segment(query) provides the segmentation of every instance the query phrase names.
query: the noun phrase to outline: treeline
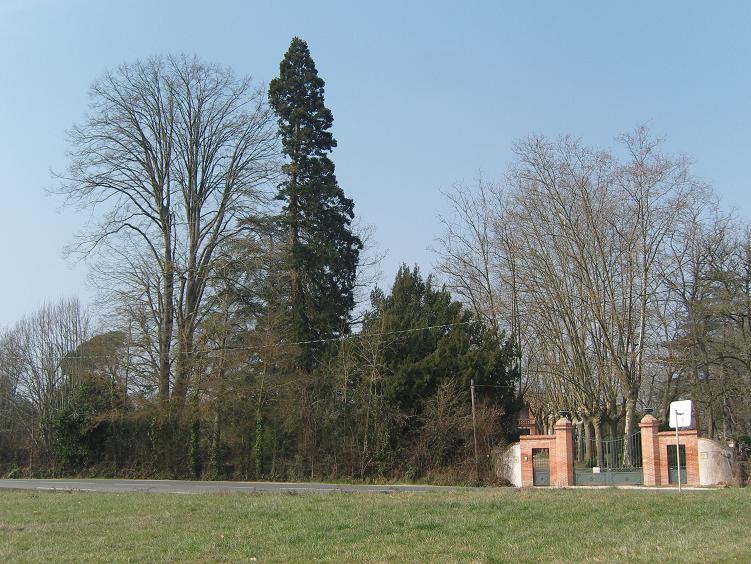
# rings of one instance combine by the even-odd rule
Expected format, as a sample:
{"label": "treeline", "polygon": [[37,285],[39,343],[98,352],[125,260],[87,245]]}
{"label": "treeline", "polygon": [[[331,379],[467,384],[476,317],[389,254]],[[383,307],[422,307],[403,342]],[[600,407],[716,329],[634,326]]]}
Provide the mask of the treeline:
{"label": "treeline", "polygon": [[[59,195],[91,217],[68,251],[88,261],[101,298],[94,311],[100,329],[75,299],[45,306],[0,334],[0,471],[15,474],[73,474],[269,479],[419,479],[448,482],[493,481],[493,452],[516,436],[516,413],[527,404],[541,432],[550,432],[560,411],[568,411],[588,448],[605,436],[630,436],[649,407],[665,422],[670,401],[690,398],[696,401],[696,424],[705,436],[751,445],[751,231],[748,225],[720,208],[709,186],[693,175],[687,158],[668,154],[645,127],[622,136],[615,151],[589,147],[577,139],[532,136],[515,144],[516,157],[503,182],[460,186],[447,194],[453,212],[444,218],[436,247],[440,280],[403,265],[389,290],[374,288],[372,270],[378,264],[367,231],[355,222],[354,204],[338,184],[331,155],[336,146],[322,81],[304,41],[294,38],[266,92],[224,67],[185,57],[160,57],[119,67],[92,85],[89,117],[69,132],[69,169],[59,174]],[[625,440],[622,461],[633,463],[632,440]],[[472,415],[471,382],[477,406]]]}
{"label": "treeline", "polygon": [[[101,298],[94,311],[105,329],[95,330],[90,314],[75,299],[47,305],[2,333],[0,340],[0,463],[5,474],[76,474],[264,479],[425,479],[456,482],[491,479],[490,454],[513,429],[517,406],[518,354],[506,332],[485,322],[416,268],[402,267],[389,291],[371,290],[366,230],[356,228],[353,203],[339,186],[330,154],[337,144],[330,130],[334,119],[324,100],[324,86],[304,41],[295,37],[266,93],[226,68],[185,57],[160,57],[119,67],[92,85],[89,117],[69,132],[69,168],[59,175],[59,192],[69,205],[95,211],[68,251],[89,260]],[[476,411],[473,425],[470,383],[475,381]]]}
{"label": "treeline", "polygon": [[[481,480],[494,480],[491,455],[514,426],[513,414],[517,411],[515,357],[509,341],[486,326],[429,277],[404,265],[387,295],[376,289],[362,319],[362,330],[327,343],[313,371],[295,365],[302,345],[281,343],[275,334],[267,347],[255,331],[237,331],[222,340],[223,348],[202,348],[194,357],[195,374],[185,406],[163,405],[158,396],[158,383],[146,351],[133,333],[114,331],[92,335],[92,321],[76,299],[45,306],[3,333],[0,343],[0,380],[3,386],[1,450],[3,471],[15,475],[55,475],[78,474],[263,479],[426,479],[442,482],[474,482],[477,470],[472,431],[478,431]],[[474,380],[476,393],[476,426],[472,422],[470,382]],[[218,330],[228,336],[230,325],[226,320]]]}

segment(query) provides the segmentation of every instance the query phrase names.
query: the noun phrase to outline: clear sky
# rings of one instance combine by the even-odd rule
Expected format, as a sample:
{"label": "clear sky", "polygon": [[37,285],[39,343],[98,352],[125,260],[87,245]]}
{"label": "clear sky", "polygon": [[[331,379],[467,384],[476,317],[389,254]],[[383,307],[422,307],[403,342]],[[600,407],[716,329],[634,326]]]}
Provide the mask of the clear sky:
{"label": "clear sky", "polygon": [[105,69],[154,54],[177,52],[194,53],[266,83],[278,72],[278,64],[294,34],[306,39],[326,87],[327,102],[335,117],[334,133],[340,145],[333,154],[341,187],[355,200],[357,215],[376,228],[376,240],[389,253],[383,265],[384,284],[391,280],[400,262],[417,263],[429,271],[434,259],[429,249],[438,230],[437,214],[446,207],[440,191],[477,177],[500,178],[511,158],[512,141],[530,133],[574,134],[591,144],[610,147],[616,134],[646,122],[668,141],[669,150],[693,156],[695,172],[713,184],[725,204],[750,219],[751,102],[751,2],[578,2],[574,1],[440,2],[213,1],[0,0],[0,269],[0,326],[10,324],[45,301],[74,293],[88,301],[85,266],[70,266],[62,257],[62,248],[86,218],[60,209],[60,201],[44,193],[53,184],[49,169],[62,170],[66,166],[64,132],[86,112],[88,87]]}

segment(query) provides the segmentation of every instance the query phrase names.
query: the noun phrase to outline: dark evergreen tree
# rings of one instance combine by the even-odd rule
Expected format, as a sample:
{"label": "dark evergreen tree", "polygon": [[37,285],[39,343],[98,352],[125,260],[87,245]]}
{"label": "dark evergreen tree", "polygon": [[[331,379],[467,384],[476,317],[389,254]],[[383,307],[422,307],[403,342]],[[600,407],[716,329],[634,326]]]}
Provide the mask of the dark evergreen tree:
{"label": "dark evergreen tree", "polygon": [[[500,416],[494,428],[486,430],[497,440],[513,430],[509,419],[515,412],[515,388],[519,376],[513,368],[513,346],[510,340],[487,326],[459,302],[454,300],[445,288],[436,287],[432,276],[423,278],[418,268],[403,265],[399,270],[389,294],[376,290],[371,294],[372,308],[366,315],[363,338],[380,333],[383,344],[382,354],[383,374],[381,393],[386,403],[398,413],[388,428],[386,449],[398,460],[410,460],[414,471],[425,471],[428,466],[449,464],[448,459],[434,452],[428,457],[433,461],[427,463],[422,457],[439,446],[425,437],[442,434],[440,425],[458,424],[462,416],[470,413],[470,380],[478,386],[476,395],[481,404],[498,410]],[[452,456],[462,457],[461,451],[455,449],[455,441],[463,441],[461,430],[457,429],[439,440],[443,452],[453,452]],[[444,420],[444,416],[455,419]]]}
{"label": "dark evergreen tree", "polygon": [[432,276],[423,279],[418,268],[411,269],[404,264],[398,272],[389,296],[377,289],[372,295],[372,309],[366,317],[365,331],[380,331],[388,335],[383,359],[389,374],[384,389],[385,396],[409,418],[420,414],[426,400],[434,395],[442,383],[452,380],[463,393],[469,394],[470,380],[474,379],[480,397],[486,397],[509,413],[514,410],[515,385],[519,375],[511,368],[513,361],[513,344],[503,334],[499,335],[482,323],[445,289],[435,287]]}
{"label": "dark evergreen tree", "polygon": [[[319,76],[305,40],[294,37],[280,65],[280,75],[270,82],[269,101],[277,116],[283,151],[288,160],[283,169],[287,179],[280,187],[277,198],[284,202],[282,222],[288,235],[291,338],[297,341],[311,341],[336,337],[348,331],[350,313],[354,305],[353,289],[362,242],[352,231],[353,201],[345,196],[336,179],[334,165],[328,156],[337,144],[330,130],[333,122],[332,112],[324,105],[324,82]],[[321,347],[314,344],[302,347],[298,365],[306,369],[311,368]]]}

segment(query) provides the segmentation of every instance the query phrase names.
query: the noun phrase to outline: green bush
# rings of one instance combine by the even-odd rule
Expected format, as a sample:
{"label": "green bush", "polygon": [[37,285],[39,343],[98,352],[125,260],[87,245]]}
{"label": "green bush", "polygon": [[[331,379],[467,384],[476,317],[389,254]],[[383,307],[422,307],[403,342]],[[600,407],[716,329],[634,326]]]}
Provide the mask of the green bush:
{"label": "green bush", "polygon": [[123,403],[121,393],[103,378],[92,376],[84,379],[75,386],[69,402],[53,419],[52,424],[54,435],[54,458],[67,471],[78,471],[94,462],[101,460],[109,435],[109,416],[116,408],[122,408]]}

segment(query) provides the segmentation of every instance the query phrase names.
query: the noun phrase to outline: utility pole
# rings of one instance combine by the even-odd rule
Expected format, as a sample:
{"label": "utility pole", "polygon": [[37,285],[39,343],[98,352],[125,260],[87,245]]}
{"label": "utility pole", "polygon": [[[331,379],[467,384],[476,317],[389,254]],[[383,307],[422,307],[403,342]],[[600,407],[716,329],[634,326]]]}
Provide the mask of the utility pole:
{"label": "utility pole", "polygon": [[479,458],[477,438],[476,420],[475,397],[475,390],[474,381],[475,380],[471,379],[471,395],[472,417],[473,426],[474,446],[476,479],[479,484],[480,479]]}
{"label": "utility pole", "polygon": [[130,368],[131,362],[131,357],[130,352],[132,344],[132,319],[129,319],[128,325],[128,339],[126,347],[126,362],[124,384],[124,398],[127,406],[129,379]]}

